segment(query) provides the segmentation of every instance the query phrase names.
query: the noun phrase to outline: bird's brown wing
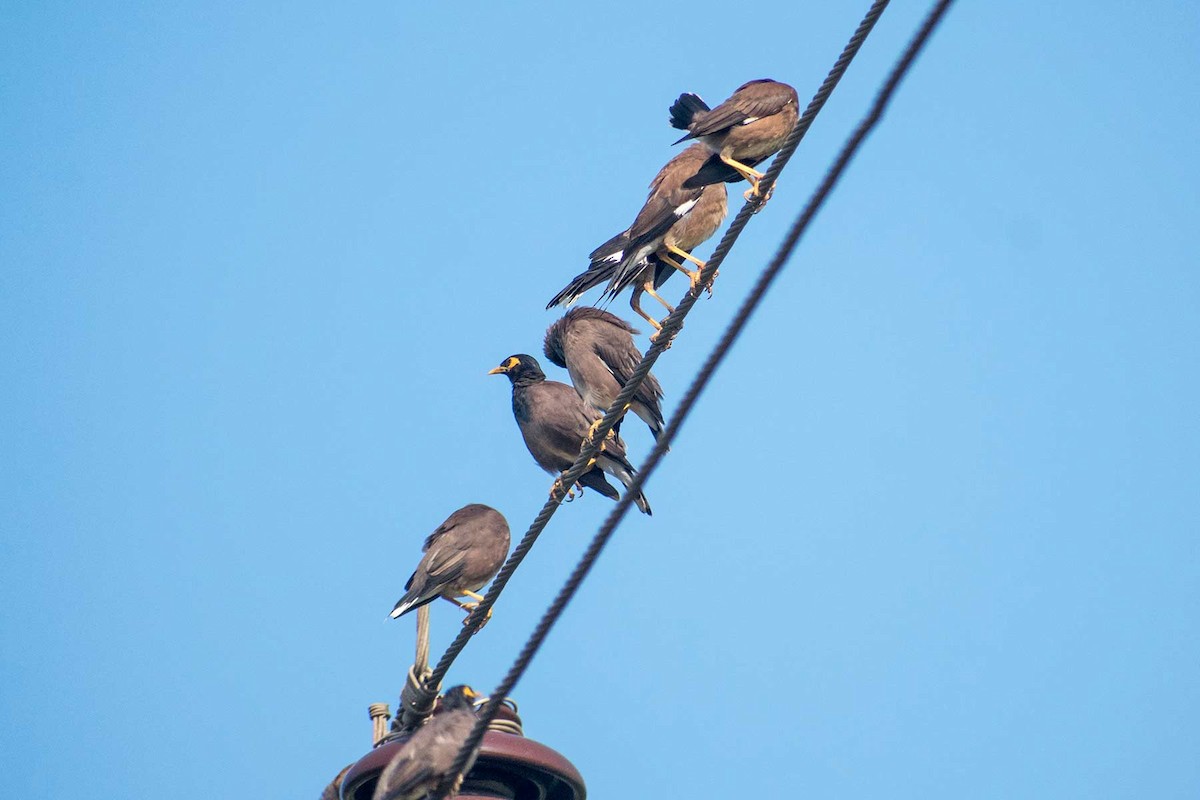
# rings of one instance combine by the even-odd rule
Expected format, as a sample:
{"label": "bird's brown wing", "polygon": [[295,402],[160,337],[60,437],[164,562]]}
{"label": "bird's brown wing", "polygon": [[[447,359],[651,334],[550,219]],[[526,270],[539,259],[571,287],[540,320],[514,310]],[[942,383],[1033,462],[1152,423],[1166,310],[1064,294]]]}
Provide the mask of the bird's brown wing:
{"label": "bird's brown wing", "polygon": [[707,113],[700,115],[689,130],[693,138],[711,135],[756,119],[777,114],[793,97],[786,87],[778,84],[770,86],[763,85],[739,90],[726,101]]}
{"label": "bird's brown wing", "polygon": [[[608,368],[620,385],[624,386],[629,380],[642,358],[642,354],[633,343],[631,335],[627,331],[608,325],[594,324],[590,326],[588,338],[595,354]],[[662,397],[661,387],[652,375],[648,375],[633,398],[656,408],[658,399]]]}
{"label": "bird's brown wing", "polygon": [[469,506],[455,512],[426,539],[424,549],[426,556],[423,561],[424,570],[429,579],[427,585],[445,586],[453,583],[462,573],[465,565],[466,555],[472,544],[472,538],[463,526],[477,515],[478,510]]}
{"label": "bird's brown wing", "polygon": [[626,288],[637,282],[647,265],[647,259],[657,248],[662,239],[673,226],[688,214],[700,199],[705,187],[689,188],[670,186],[653,192],[629,230],[630,241],[623,260],[610,280],[604,296],[615,297]]}

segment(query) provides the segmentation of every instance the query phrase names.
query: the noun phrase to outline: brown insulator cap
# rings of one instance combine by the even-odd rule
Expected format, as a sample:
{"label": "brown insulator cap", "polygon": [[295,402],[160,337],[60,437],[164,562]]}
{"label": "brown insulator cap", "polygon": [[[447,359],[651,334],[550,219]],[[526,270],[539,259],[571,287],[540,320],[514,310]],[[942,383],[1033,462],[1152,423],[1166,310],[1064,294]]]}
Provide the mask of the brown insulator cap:
{"label": "brown insulator cap", "polygon": [[[458,800],[495,800],[500,797],[512,800],[586,800],[586,788],[582,777],[572,763],[553,749],[519,734],[498,731],[497,727],[520,731],[522,721],[513,707],[501,706],[497,719],[501,726],[493,725],[485,735],[475,764],[466,777],[457,796]],[[348,769],[341,781],[341,800],[371,800],[382,771],[405,744],[410,734],[393,734]]]}

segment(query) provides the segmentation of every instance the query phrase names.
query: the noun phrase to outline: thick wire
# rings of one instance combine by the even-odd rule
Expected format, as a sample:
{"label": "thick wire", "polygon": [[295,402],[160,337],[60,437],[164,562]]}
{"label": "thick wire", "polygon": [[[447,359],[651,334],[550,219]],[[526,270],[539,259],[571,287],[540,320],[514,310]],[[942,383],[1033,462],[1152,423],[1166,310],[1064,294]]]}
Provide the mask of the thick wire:
{"label": "thick wire", "polygon": [[481,710],[471,733],[464,743],[446,780],[430,797],[440,800],[481,742],[487,727],[528,666],[550,630],[578,589],[647,480],[654,471],[702,392],[761,302],[774,280],[785,266],[802,236],[840,179],[862,143],[878,123],[899,85],[953,0],[939,0],[919,28],[878,93],[869,112],[851,135],[795,222],[772,260],[763,272],[683,397],[680,404],[629,490],[621,497],[520,652],[509,671]]}
{"label": "thick wire", "polygon": [[[735,217],[701,272],[700,287],[687,293],[674,312],[662,321],[662,329],[591,436],[584,444],[577,460],[560,478],[560,486],[570,487],[586,472],[600,442],[626,412],[626,406],[638,390],[658,358],[668,347],[680,329],[687,314],[699,298],[702,290],[710,286],[717,271],[750,219],[757,211],[773,186],[780,172],[795,151],[842,77],[890,0],[875,0],[872,4],[800,118],[760,183],[761,194],[746,202]],[[428,691],[436,692],[452,664],[481,625],[489,611],[548,523],[563,499],[561,495],[552,495],[535,518],[491,585],[485,597],[441,657],[425,685]]]}

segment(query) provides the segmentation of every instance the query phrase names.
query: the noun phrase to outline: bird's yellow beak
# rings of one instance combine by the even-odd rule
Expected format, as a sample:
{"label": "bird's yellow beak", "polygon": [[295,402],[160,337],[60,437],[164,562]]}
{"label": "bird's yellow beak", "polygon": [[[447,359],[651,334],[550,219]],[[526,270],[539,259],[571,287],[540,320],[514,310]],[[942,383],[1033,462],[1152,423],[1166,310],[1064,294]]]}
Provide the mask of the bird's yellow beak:
{"label": "bird's yellow beak", "polygon": [[516,367],[520,362],[518,358],[514,357],[509,357],[503,364],[491,370],[487,373],[489,375],[502,374],[506,373]]}

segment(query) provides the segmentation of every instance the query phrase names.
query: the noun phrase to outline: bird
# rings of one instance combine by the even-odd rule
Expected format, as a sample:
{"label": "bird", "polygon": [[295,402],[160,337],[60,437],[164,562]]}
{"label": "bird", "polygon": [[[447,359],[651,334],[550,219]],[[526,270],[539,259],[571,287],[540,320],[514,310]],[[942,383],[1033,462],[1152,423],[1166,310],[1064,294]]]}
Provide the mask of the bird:
{"label": "bird", "polygon": [[[537,360],[529,354],[514,354],[487,374],[505,374],[511,382],[513,413],[526,445],[537,464],[548,473],[558,476],[551,490],[551,496],[567,493],[567,488],[561,484],[561,473],[575,463],[590,427],[601,418],[600,414],[584,402],[574,388],[560,382],[547,380]],[[604,478],[604,473],[613,474],[628,490],[637,473],[627,458],[625,444],[621,438],[611,431],[593,458],[593,464],[578,480],[579,485],[591,488],[614,500],[619,498],[619,492]],[[644,494],[639,492],[634,501],[643,513],[651,515],[652,511]]]}
{"label": "bird", "polygon": [[[607,311],[592,307],[582,306],[571,309],[548,328],[544,341],[544,353],[551,362],[568,370],[573,385],[582,399],[602,413],[608,410],[628,381],[643,356],[634,344],[633,335],[639,332],[623,320]],[[648,374],[631,399],[629,409],[645,422],[656,440],[662,436],[665,422],[661,407],[662,391],[660,384],[652,374]],[[620,419],[612,430],[619,434]]]}
{"label": "bird", "polygon": [[[726,101],[711,109],[699,96],[689,93],[681,94],[669,108],[670,124],[677,129],[688,131],[674,145],[693,139],[700,140],[723,163],[734,170],[753,186],[745,195],[758,194],[758,183],[764,175],[753,167],[778,151],[798,121],[798,95],[792,86],[769,79],[761,79],[742,84]],[[731,176],[711,163],[703,167],[703,176],[692,181],[694,185],[708,180],[717,181],[731,180]]]}
{"label": "bird", "polygon": [[[667,163],[652,180],[646,202],[630,226],[595,249],[590,255],[590,267],[574,278],[547,304],[547,308],[572,303],[587,290],[608,282],[602,298],[613,299],[626,288],[632,286],[631,308],[658,331],[662,325],[641,309],[640,300],[642,293],[648,293],[671,313],[675,309],[656,292],[671,273],[671,268],[688,275],[694,288],[699,285],[700,272],[706,264],[691,255],[691,251],[712,236],[720,226],[727,213],[727,193],[722,183],[684,188],[684,184],[696,174],[711,156],[707,145],[697,144],[686,149]],[[698,268],[692,273],[681,264],[684,260],[693,262]]]}
{"label": "bird", "polygon": [[[395,605],[389,616],[397,618],[441,596],[470,613],[484,598],[477,592],[495,576],[507,557],[510,543],[510,528],[505,518],[498,510],[483,504],[471,503],[453,512],[425,541],[421,560],[405,585],[406,592]],[[459,596],[469,596],[476,602],[461,602]]]}
{"label": "bird", "polygon": [[[440,709],[412,734],[382,772],[373,795],[373,800],[420,800],[436,789],[448,776],[460,749],[470,733],[477,719],[474,705],[483,700],[470,686],[460,685],[449,689],[441,698]],[[477,754],[473,752],[462,772],[455,780],[449,796],[456,794],[462,783],[462,777],[469,772]]]}

